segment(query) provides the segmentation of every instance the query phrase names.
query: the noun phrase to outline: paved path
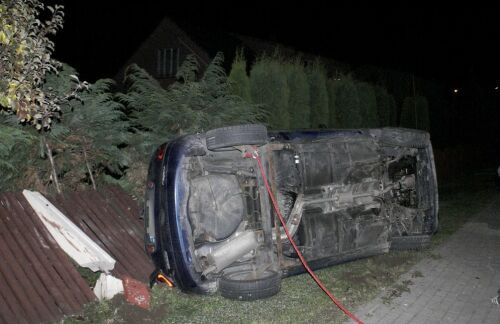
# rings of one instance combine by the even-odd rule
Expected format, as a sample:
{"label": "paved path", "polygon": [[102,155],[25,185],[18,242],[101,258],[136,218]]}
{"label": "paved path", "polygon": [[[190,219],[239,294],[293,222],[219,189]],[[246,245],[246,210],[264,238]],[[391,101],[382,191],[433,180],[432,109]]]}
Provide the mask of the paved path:
{"label": "paved path", "polygon": [[355,311],[364,323],[452,323],[456,324],[465,323],[485,323],[500,324],[500,306],[493,303],[491,299],[499,294],[500,284],[500,229],[496,226],[500,218],[500,198],[479,214],[479,220],[489,222],[469,222],[440,246],[432,252],[438,258],[427,258],[420,261],[406,274],[399,279],[399,284],[411,279],[410,292],[405,292],[399,297],[394,298],[387,305],[383,302],[387,292],[382,293],[372,301]]}

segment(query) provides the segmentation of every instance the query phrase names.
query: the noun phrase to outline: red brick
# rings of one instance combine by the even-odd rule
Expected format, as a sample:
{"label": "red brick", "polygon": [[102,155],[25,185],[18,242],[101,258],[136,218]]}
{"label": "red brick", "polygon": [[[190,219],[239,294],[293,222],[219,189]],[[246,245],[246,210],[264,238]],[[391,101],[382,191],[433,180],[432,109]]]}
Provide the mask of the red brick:
{"label": "red brick", "polygon": [[122,279],[124,288],[124,295],[127,302],[145,309],[149,309],[150,305],[150,292],[148,286],[141,282],[132,278],[124,275]]}

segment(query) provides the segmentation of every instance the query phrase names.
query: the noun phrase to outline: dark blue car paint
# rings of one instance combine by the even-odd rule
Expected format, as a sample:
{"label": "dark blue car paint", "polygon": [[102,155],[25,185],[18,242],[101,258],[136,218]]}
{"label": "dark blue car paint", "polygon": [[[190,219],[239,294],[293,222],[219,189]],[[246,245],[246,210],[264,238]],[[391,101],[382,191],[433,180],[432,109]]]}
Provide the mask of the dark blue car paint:
{"label": "dark blue car paint", "polygon": [[[199,285],[194,279],[195,272],[190,251],[188,238],[191,237],[183,226],[181,217],[186,211],[182,209],[182,202],[187,194],[181,166],[185,157],[186,144],[194,137],[190,136],[185,136],[172,141],[167,144],[163,160],[157,171],[161,173],[163,177],[156,177],[162,181],[157,184],[157,197],[163,208],[157,210],[155,217],[157,224],[163,224],[156,227],[157,247],[158,251],[153,254],[152,257],[156,267],[161,269],[166,273],[173,276],[176,284],[183,289],[190,290],[197,290]],[[170,269],[165,262],[163,255],[164,251],[167,253]]]}
{"label": "dark blue car paint", "polygon": [[312,130],[290,131],[270,131],[268,134],[269,139],[272,141],[295,141],[320,139],[323,137],[331,138],[334,137],[338,137],[351,136],[349,137],[357,136],[361,136],[364,134],[359,130],[351,130],[348,129],[344,130]]}

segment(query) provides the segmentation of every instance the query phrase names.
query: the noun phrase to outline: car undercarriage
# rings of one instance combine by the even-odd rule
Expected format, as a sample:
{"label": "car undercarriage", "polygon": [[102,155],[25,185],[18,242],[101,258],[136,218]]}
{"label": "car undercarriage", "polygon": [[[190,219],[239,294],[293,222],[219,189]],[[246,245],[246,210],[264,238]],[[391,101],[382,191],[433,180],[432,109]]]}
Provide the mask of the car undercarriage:
{"label": "car undercarriage", "polygon": [[[182,288],[205,292],[220,291],[226,297],[237,299],[255,299],[269,296],[279,291],[280,277],[303,272],[303,268],[271,205],[255,160],[244,156],[245,152],[251,151],[259,155],[291,237],[312,267],[316,268],[387,252],[391,249],[421,248],[428,245],[430,236],[437,230],[437,188],[432,150],[428,134],[420,131],[392,128],[360,130],[336,130],[316,132],[268,132],[260,125],[241,125],[185,137],[181,141],[182,153],[176,161],[175,181],[182,184],[181,193],[174,199],[159,186],[159,206],[171,197],[170,204],[176,204],[175,214],[176,227],[172,228],[172,215],[164,215],[166,211],[152,213],[148,222],[157,224],[153,234],[162,238],[155,248],[166,251],[157,265],[179,281]],[[190,273],[190,282],[187,286],[177,272],[181,269],[170,264],[179,262],[180,258],[171,238],[173,230],[184,245],[183,263],[190,263],[182,270]],[[168,181],[168,163],[162,163],[164,181]]]}

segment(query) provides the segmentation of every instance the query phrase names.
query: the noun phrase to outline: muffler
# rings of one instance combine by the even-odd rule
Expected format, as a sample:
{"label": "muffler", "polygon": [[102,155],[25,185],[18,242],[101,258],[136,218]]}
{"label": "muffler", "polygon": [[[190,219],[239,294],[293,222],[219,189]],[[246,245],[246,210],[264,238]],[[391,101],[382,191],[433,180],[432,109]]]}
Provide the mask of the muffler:
{"label": "muffler", "polygon": [[215,247],[211,248],[205,256],[209,266],[203,271],[203,275],[213,272],[219,272],[231,264],[257,248],[258,246],[258,234],[254,231],[246,231],[231,238],[227,241],[216,245]]}

